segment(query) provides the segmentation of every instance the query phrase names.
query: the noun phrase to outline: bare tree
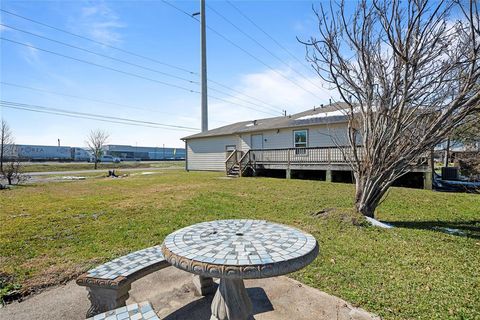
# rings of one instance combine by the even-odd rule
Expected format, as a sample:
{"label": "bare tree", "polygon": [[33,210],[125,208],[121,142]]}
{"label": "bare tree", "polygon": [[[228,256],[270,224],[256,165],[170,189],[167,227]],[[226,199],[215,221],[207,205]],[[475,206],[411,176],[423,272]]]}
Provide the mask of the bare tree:
{"label": "bare tree", "polygon": [[348,130],[349,149],[344,154],[352,168],[356,183],[355,206],[357,211],[372,218],[376,208],[394,181],[412,169],[425,154],[449,135],[454,127],[478,107],[480,99],[480,73],[479,62],[480,24],[477,0],[466,1],[392,0],[360,0],[354,8],[346,8],[344,2],[321,5],[315,12],[319,22],[319,35],[303,42],[306,46],[308,59],[321,78],[336,88],[341,98],[348,106],[346,113],[349,119]]}
{"label": "bare tree", "polygon": [[20,183],[28,178],[22,174],[22,167],[21,163],[18,158],[14,153],[15,149],[14,141],[14,137],[12,132],[7,122],[2,118],[0,125],[0,174],[1,178],[7,180],[8,185],[16,184]]}
{"label": "bare tree", "polygon": [[92,130],[87,137],[86,143],[94,158],[94,168],[97,169],[98,162],[103,152],[103,147],[108,139],[110,135],[106,132],[102,130],[98,129],[94,130]]}
{"label": "bare tree", "polygon": [[0,173],[3,172],[4,163],[7,157],[11,157],[11,154],[13,150],[14,139],[13,138],[13,134],[7,122],[3,119],[2,119],[0,123]]}
{"label": "bare tree", "polygon": [[461,125],[454,129],[453,133],[451,137],[455,142],[459,142],[463,144],[465,148],[469,151],[475,151],[480,152],[480,109],[479,112],[474,113],[465,118]]}
{"label": "bare tree", "polygon": [[4,166],[2,170],[2,174],[3,178],[7,180],[8,184],[8,185],[19,184],[23,182],[29,178],[27,176],[23,174],[22,169],[22,165],[19,159],[15,159],[13,158],[4,163]]}

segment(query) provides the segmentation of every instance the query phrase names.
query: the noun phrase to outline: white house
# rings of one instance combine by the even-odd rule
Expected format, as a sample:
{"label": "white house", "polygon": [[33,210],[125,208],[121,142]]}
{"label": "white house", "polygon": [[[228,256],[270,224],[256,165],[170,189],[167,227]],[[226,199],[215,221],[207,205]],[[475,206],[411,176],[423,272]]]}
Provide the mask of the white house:
{"label": "white house", "polygon": [[252,149],[268,149],[326,147],[334,147],[338,144],[347,146],[346,134],[347,120],[342,110],[345,106],[340,103],[314,109],[288,116],[284,116],[239,122],[183,138],[186,144],[186,170],[200,170],[225,171],[225,161],[232,151],[236,150],[244,154]]}
{"label": "white house", "polygon": [[[351,180],[351,170],[344,156],[345,152],[349,152],[347,134],[348,118],[345,111],[347,105],[343,103],[335,103],[288,116],[284,116],[239,122],[183,138],[186,144],[186,170],[222,171],[232,175],[243,175],[249,173],[264,172],[270,170],[283,170],[288,179],[292,173],[319,171],[323,173],[325,180],[332,180],[332,174],[340,174],[347,175]],[[428,170],[422,166],[413,170],[424,173]]]}

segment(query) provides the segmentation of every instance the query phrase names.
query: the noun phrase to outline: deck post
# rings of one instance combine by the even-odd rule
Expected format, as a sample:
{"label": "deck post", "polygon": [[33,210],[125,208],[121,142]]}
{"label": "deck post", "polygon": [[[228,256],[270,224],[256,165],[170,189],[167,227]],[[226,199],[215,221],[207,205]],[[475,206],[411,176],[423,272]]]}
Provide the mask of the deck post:
{"label": "deck post", "polygon": [[327,171],[326,169],[326,177],[325,181],[328,182],[332,182],[332,170],[328,169]]}
{"label": "deck post", "polygon": [[287,149],[287,164],[286,175],[286,179],[291,179],[291,175],[290,162],[290,149]]}

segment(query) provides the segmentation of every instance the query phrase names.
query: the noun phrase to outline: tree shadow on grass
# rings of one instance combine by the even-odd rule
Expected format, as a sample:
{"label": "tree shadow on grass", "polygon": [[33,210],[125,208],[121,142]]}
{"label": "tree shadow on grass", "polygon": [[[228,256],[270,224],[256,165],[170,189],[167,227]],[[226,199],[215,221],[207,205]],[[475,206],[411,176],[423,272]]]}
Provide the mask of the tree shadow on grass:
{"label": "tree shadow on grass", "polygon": [[466,237],[477,239],[480,239],[480,220],[472,220],[468,221],[388,221],[387,223],[399,228],[404,228],[426,230],[444,233],[457,236]]}
{"label": "tree shadow on grass", "polygon": [[[165,317],[164,320],[180,320],[186,319],[205,320],[209,320],[211,316],[211,306],[214,295],[209,295],[192,302],[184,306]],[[247,288],[247,292],[252,302],[253,308],[253,315],[262,313],[274,310],[272,305],[263,288],[254,287],[252,288]],[[248,320],[253,320],[256,318],[252,317]]]}

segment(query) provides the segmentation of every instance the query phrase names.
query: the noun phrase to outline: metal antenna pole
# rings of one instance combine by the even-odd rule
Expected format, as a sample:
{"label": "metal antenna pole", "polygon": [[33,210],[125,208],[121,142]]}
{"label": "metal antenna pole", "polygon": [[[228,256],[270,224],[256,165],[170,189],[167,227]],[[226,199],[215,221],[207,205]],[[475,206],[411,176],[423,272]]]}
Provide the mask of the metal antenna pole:
{"label": "metal antenna pole", "polygon": [[207,88],[207,68],[206,45],[206,29],[205,6],[205,0],[201,0],[200,18],[201,30],[201,114],[202,120],[201,131],[203,132],[208,131],[208,111]]}

